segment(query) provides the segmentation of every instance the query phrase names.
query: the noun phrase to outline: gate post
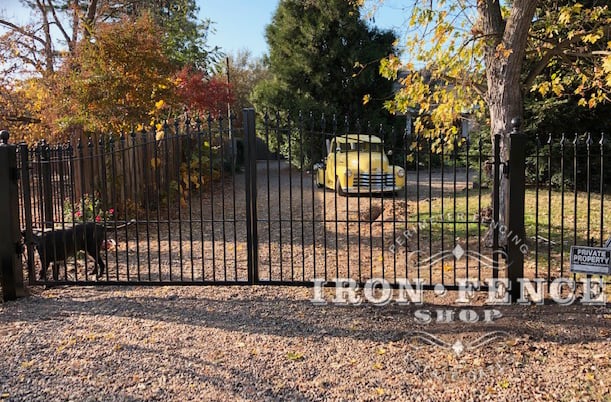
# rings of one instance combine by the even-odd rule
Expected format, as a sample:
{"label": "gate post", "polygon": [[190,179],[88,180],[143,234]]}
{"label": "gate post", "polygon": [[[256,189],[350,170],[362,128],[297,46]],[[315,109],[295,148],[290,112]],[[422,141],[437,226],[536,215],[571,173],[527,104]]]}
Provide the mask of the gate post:
{"label": "gate post", "polygon": [[510,285],[510,289],[511,300],[515,303],[520,297],[520,283],[518,279],[524,277],[524,254],[521,249],[521,245],[525,243],[525,226],[524,222],[525,206],[525,159],[526,137],[520,130],[521,120],[515,117],[512,121],[512,131],[509,137],[508,184],[508,190],[506,206],[506,217],[507,227],[506,246],[507,256],[508,278]]}
{"label": "gate post", "polygon": [[247,108],[243,110],[245,149],[245,173],[246,195],[246,215],[247,239],[248,261],[248,280],[250,284],[255,284],[259,282],[258,267],[258,245],[257,222],[257,210],[256,206],[257,192],[257,188],[256,143],[255,114],[254,108]]}
{"label": "gate post", "polygon": [[21,247],[21,238],[19,218],[18,180],[19,174],[17,168],[16,146],[8,145],[9,131],[3,130],[0,134],[0,187],[3,191],[0,191],[0,277],[4,301],[14,300],[25,295],[23,279],[23,272],[20,261],[19,255]]}

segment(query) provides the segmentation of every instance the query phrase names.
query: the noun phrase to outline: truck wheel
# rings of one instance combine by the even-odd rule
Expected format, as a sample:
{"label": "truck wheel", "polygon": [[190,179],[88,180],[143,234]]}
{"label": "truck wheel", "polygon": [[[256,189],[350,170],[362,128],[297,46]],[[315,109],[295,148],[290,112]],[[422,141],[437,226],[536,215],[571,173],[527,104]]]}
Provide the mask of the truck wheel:
{"label": "truck wheel", "polygon": [[337,194],[341,196],[345,196],[346,194],[342,188],[341,185],[341,183],[338,177],[336,177],[335,186]]}

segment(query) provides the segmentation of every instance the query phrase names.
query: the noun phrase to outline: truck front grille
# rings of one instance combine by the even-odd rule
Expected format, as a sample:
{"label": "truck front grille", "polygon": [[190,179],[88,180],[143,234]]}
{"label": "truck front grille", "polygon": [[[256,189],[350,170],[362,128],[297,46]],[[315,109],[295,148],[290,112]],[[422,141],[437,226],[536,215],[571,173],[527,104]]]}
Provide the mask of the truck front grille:
{"label": "truck front grille", "polygon": [[390,174],[373,174],[361,173],[355,178],[354,182],[354,186],[361,187],[365,187],[378,188],[395,185],[395,180],[394,175]]}

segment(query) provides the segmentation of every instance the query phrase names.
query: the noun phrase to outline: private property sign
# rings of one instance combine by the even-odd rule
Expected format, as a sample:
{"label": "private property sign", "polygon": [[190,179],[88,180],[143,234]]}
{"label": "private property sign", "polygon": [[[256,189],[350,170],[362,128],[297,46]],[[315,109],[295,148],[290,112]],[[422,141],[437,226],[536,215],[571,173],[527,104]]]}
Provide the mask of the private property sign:
{"label": "private property sign", "polygon": [[571,246],[570,261],[570,268],[571,272],[578,272],[599,275],[611,275],[611,248],[578,246]]}

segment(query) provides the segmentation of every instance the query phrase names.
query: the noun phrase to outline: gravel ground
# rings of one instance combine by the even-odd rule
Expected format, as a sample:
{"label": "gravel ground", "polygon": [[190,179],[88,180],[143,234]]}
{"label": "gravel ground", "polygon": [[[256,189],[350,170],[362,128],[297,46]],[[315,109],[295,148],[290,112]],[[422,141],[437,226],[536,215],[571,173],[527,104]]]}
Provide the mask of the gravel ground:
{"label": "gravel ground", "polygon": [[[312,305],[312,289],[267,287],[61,287],[44,290],[33,287],[31,297],[0,305],[0,401],[104,401],[177,400],[263,401],[284,400],[308,401],[329,400],[512,400],[611,400],[611,306],[572,305],[518,306],[497,307],[503,316],[490,323],[419,323],[415,318],[415,310],[434,310],[449,305],[458,312],[451,293],[442,298],[427,292],[424,306],[389,304],[383,307],[366,304],[358,306]],[[484,308],[480,297],[472,308],[480,314]],[[487,342],[477,340],[488,334]]]}
{"label": "gravel ground", "polygon": [[[494,307],[500,316],[492,322],[435,322],[437,309],[450,309],[456,316],[471,309],[480,317],[493,307],[484,305],[485,294],[478,294],[470,306],[459,307],[452,293],[440,298],[428,291],[425,306],[380,305],[363,304],[358,306],[314,305],[312,289],[297,287],[202,287],[97,287],[32,288],[30,297],[0,305],[0,401],[168,401],[209,400],[220,401],[419,400],[423,401],[486,400],[611,401],[611,306],[559,305]],[[268,194],[266,180],[259,181],[260,266],[263,280],[293,277],[313,277],[314,259],[334,273],[354,277],[356,267],[387,266],[387,278],[400,271],[383,255],[369,255],[369,248],[384,249],[407,216],[409,206],[392,199],[366,199],[364,207],[358,197],[340,198],[336,209],[334,193],[311,189],[309,175],[301,187],[301,176],[290,177],[288,166],[280,165]],[[214,211],[209,206],[214,200],[204,200],[201,211],[193,212],[200,221],[223,215],[237,224],[168,228],[165,233],[152,227],[153,240],[122,241],[111,272],[119,280],[127,276],[123,259],[129,253],[132,266],[140,255],[145,279],[155,281],[167,274],[162,269],[176,265],[193,278],[208,277],[222,266],[221,279],[245,278],[244,196],[241,179],[236,182],[236,212],[232,207],[233,187],[225,199],[216,197]],[[293,236],[281,220],[313,222],[328,219],[344,221],[317,225],[316,230],[295,225]],[[199,234],[195,242],[178,249],[176,239],[181,230]],[[376,207],[381,216],[363,226],[345,220],[370,221]],[[429,311],[434,321],[428,324],[416,319]],[[321,249],[321,238],[327,240],[328,251]],[[338,271],[352,266],[352,275]],[[259,163],[265,178],[267,163]]]}

